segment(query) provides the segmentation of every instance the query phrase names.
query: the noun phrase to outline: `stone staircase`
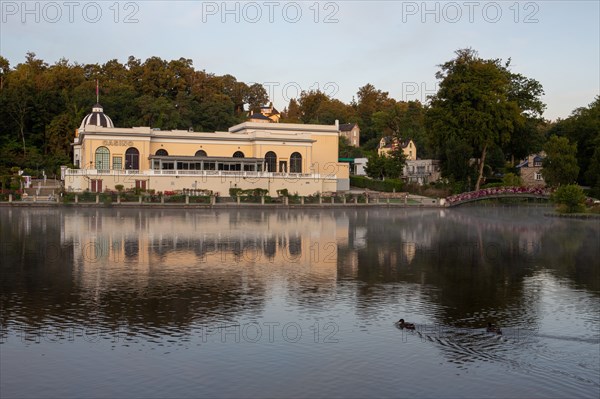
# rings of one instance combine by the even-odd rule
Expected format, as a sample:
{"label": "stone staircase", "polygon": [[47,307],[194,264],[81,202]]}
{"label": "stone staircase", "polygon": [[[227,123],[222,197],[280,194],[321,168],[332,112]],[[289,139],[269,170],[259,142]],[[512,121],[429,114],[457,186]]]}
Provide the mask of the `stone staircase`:
{"label": "stone staircase", "polygon": [[61,181],[54,179],[33,179],[30,188],[23,189],[27,196],[23,195],[23,200],[26,201],[33,200],[36,195],[38,200],[53,199],[57,197],[62,189],[62,185]]}

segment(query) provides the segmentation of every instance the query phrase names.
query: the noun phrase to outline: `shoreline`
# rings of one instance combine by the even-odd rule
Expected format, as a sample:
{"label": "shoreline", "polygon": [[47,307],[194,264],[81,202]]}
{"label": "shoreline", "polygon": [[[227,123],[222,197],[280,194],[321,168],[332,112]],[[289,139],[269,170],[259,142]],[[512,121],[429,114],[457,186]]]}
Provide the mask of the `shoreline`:
{"label": "shoreline", "polygon": [[559,218],[573,219],[588,220],[592,220],[596,219],[600,220],[600,214],[590,213],[576,213],[570,214],[550,213],[544,213],[544,217]]}
{"label": "shoreline", "polygon": [[431,204],[416,204],[392,203],[335,203],[297,204],[267,203],[263,204],[259,203],[227,203],[205,204],[165,203],[123,203],[125,202],[108,204],[100,203],[71,203],[39,202],[0,202],[0,207],[5,208],[88,208],[121,209],[224,209],[251,208],[292,209],[296,209],[315,208],[319,209],[334,208],[362,208],[369,207],[392,208],[417,208],[440,209],[445,209],[448,207]]}

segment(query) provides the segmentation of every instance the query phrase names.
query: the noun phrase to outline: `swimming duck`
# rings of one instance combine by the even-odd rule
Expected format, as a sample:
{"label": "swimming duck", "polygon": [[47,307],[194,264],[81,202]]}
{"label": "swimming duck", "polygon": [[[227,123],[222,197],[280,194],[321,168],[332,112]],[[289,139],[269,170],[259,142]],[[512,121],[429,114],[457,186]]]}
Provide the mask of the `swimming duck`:
{"label": "swimming duck", "polygon": [[501,328],[491,323],[488,323],[486,331],[490,333],[495,333],[501,335],[502,333]]}
{"label": "swimming duck", "polygon": [[399,321],[394,324],[398,325],[396,326],[402,329],[408,329],[413,330],[415,329],[415,325],[412,323],[408,323],[403,320],[405,319],[400,319]]}

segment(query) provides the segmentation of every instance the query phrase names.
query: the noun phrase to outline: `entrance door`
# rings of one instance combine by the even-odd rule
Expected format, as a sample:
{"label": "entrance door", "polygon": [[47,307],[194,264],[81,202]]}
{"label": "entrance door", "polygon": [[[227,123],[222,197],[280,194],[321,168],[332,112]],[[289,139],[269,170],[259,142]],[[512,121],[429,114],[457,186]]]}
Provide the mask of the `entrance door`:
{"label": "entrance door", "polygon": [[102,191],[102,180],[100,179],[91,179],[90,182],[91,184],[90,191],[96,193],[101,193]]}

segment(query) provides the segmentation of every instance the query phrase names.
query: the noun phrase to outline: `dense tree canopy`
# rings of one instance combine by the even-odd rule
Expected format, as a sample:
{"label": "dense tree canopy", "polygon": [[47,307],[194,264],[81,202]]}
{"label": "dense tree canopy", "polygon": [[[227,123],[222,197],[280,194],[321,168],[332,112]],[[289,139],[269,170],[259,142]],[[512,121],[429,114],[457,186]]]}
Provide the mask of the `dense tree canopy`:
{"label": "dense tree canopy", "polygon": [[[374,155],[382,137],[392,136],[401,141],[412,139],[418,148],[418,157],[440,159],[444,176],[464,190],[477,188],[493,170],[504,169],[506,173],[519,160],[545,147],[550,150],[545,173],[553,184],[573,181],[590,186],[600,194],[600,97],[587,107],[576,109],[569,118],[552,123],[543,120],[542,85],[535,80],[511,71],[510,61],[503,63],[497,59],[482,59],[471,49],[457,50],[455,58],[441,65],[438,73],[439,89],[426,105],[416,101],[399,101],[369,83],[358,88],[355,99],[347,104],[318,90],[304,91],[283,110],[280,122],[319,124],[358,123],[361,133],[359,149],[341,140],[340,157],[370,156],[370,175],[378,178],[399,176],[406,161],[398,154],[382,157]],[[246,111],[254,111],[269,101],[263,85],[240,82],[232,75],[219,76],[194,68],[191,59],[164,60],[156,56],[143,61],[132,56],[124,64],[114,59],[102,64],[77,64],[62,58],[51,66],[31,53],[27,53],[24,62],[12,68],[7,59],[0,57],[0,175],[6,175],[12,167],[29,168],[28,175],[45,169],[48,174],[57,173],[59,165],[70,164],[74,132],[95,101],[96,80],[100,80],[100,102],[118,127],[147,126],[164,129],[193,129],[197,131],[223,130],[246,119]],[[552,151],[556,147],[575,152],[575,164],[560,159],[567,169],[566,176],[558,176],[550,164],[561,154]],[[557,138],[569,139],[567,144]],[[558,136],[548,141],[549,135]]]}
{"label": "dense tree canopy", "polygon": [[576,144],[577,148],[576,156],[578,165],[580,169],[578,180],[580,184],[592,186],[600,190],[600,96],[597,96],[593,102],[587,107],[576,108],[568,119],[557,121],[549,130],[550,134],[568,138],[569,142]]}
{"label": "dense tree canopy", "polygon": [[577,148],[575,144],[571,144],[566,137],[560,137],[553,135],[544,146],[546,156],[543,162],[543,167],[541,172],[546,182],[549,186],[555,186],[566,185],[574,183],[578,176],[580,168],[577,164],[577,160],[576,156]]}
{"label": "dense tree canopy", "polygon": [[368,176],[375,179],[387,179],[385,178],[397,179],[401,178],[406,161],[406,156],[399,145],[387,154],[378,155],[377,152],[369,157],[365,170]]}
{"label": "dense tree canopy", "polygon": [[508,149],[512,156],[520,156],[529,152],[536,140],[527,138],[537,132],[534,121],[540,119],[544,106],[539,97],[543,92],[540,83],[509,71],[510,61],[505,64],[496,59],[487,60],[480,58],[473,49],[463,49],[456,52],[456,58],[441,65],[441,70],[435,75],[440,81],[438,92],[432,97],[427,116],[430,143],[441,161],[444,173],[448,178],[461,179],[470,176],[463,171],[465,154],[449,150],[446,144],[451,143],[459,148],[473,150],[467,155],[477,160],[477,176],[475,189],[479,188],[482,181],[487,154],[495,147]]}
{"label": "dense tree canopy", "polygon": [[5,174],[12,165],[32,169],[34,173],[44,168],[50,174],[55,173],[59,165],[71,163],[70,146],[75,130],[94,104],[96,79],[100,80],[100,102],[115,124],[120,127],[147,126],[164,129],[187,129],[191,127],[198,131],[212,131],[225,129],[245,119],[245,108],[253,109],[268,102],[268,97],[264,88],[258,84],[247,85],[230,75],[218,76],[194,68],[191,60],[182,58],[169,61],[154,56],[143,62],[131,56],[125,65],[113,59],[103,64],[78,64],[62,59],[50,66],[32,53],[28,53],[24,62],[11,69],[7,60],[0,56],[0,150],[3,155],[0,160],[0,174]]}

